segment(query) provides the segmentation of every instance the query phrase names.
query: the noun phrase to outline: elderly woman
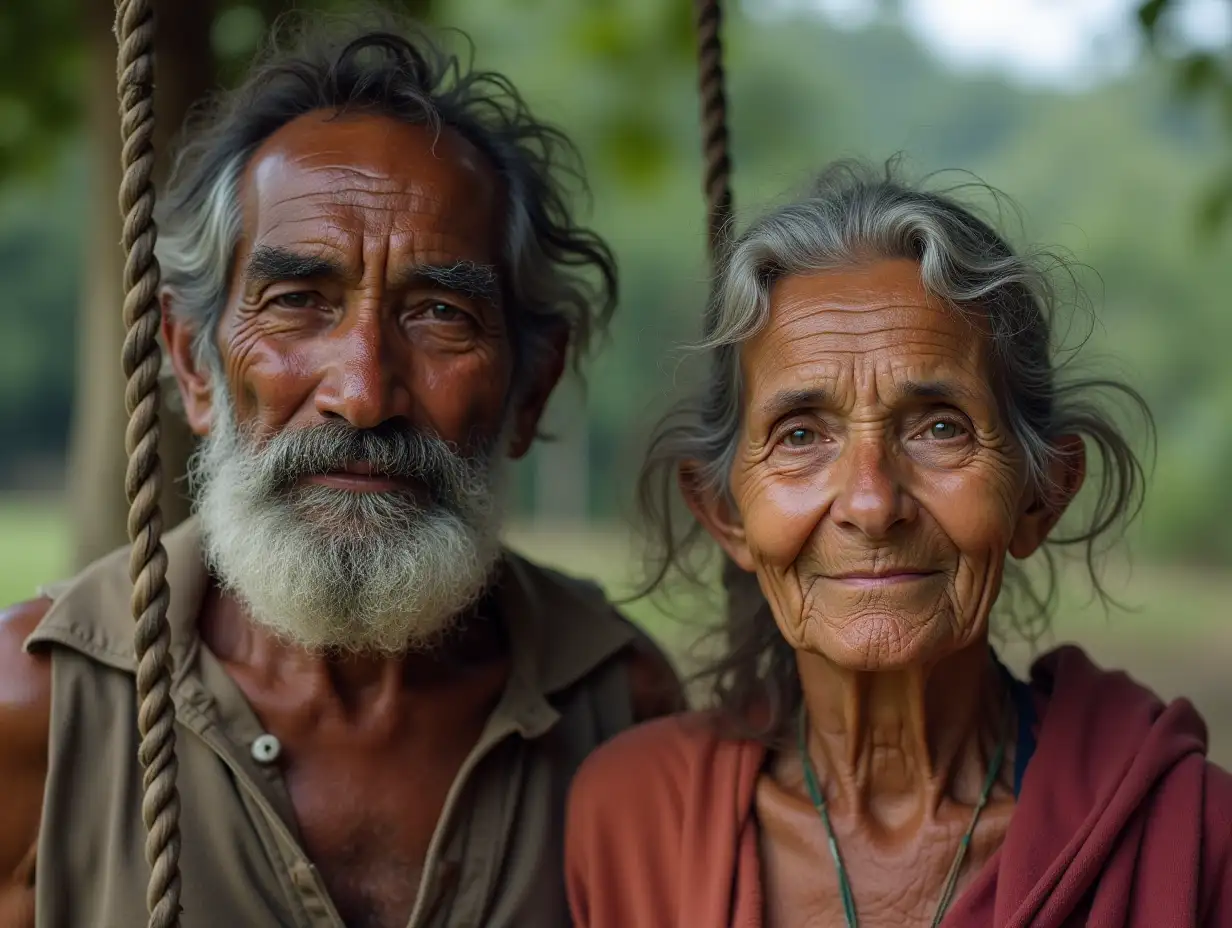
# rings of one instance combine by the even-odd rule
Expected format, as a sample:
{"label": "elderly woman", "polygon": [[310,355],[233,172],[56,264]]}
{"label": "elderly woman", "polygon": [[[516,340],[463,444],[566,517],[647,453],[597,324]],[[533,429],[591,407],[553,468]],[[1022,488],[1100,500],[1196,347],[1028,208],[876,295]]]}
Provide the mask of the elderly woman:
{"label": "elderly woman", "polygon": [[[846,166],[825,173],[808,197],[768,214],[734,244],[709,314],[704,345],[711,373],[698,402],[661,431],[647,479],[665,462],[695,521],[764,593],[760,608],[732,615],[726,656],[716,666],[718,709],[650,724],[621,735],[587,759],[574,782],[567,825],[567,881],[575,921],[582,928],[682,928],[906,925],[1171,928],[1232,925],[1232,777],[1206,761],[1206,727],[1188,701],[1165,704],[1125,675],[1103,671],[1072,646],[1038,660],[1028,683],[1014,679],[989,646],[990,615],[1025,576],[1015,564],[1042,553],[1086,476],[1097,482],[1084,529],[1063,539],[1092,546],[1136,510],[1142,472],[1128,444],[1089,396],[1116,384],[1063,380],[1054,360],[1054,295],[1039,261],[1021,257],[988,225],[951,200]],[[685,551],[672,543],[665,564],[682,569]],[[670,508],[659,507],[660,526],[671,539]],[[1047,596],[1015,599],[1042,608]],[[1088,450],[1102,459],[1087,471]]]}

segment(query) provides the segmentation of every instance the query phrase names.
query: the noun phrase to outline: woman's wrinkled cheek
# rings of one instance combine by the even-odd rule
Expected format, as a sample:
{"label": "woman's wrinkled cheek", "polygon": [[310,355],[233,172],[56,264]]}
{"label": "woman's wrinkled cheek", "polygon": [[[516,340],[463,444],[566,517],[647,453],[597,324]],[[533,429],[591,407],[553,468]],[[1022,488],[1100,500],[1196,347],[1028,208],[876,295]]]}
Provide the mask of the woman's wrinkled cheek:
{"label": "woman's wrinkled cheek", "polygon": [[746,534],[746,541],[755,566],[759,583],[784,636],[796,647],[801,642],[806,618],[805,601],[811,582],[808,565],[812,560],[810,546],[817,535],[826,507],[824,499],[814,486],[803,480],[764,479],[749,482],[736,497]]}
{"label": "woman's wrinkled cheek", "polygon": [[1021,503],[1021,485],[1009,462],[997,461],[980,472],[957,475],[952,482],[940,482],[921,497],[922,504],[958,552],[958,570],[953,582],[956,611],[961,617],[978,620],[980,611],[986,612],[998,590],[1007,551],[1014,532]]}
{"label": "woman's wrinkled cheek", "polygon": [[820,523],[825,507],[821,494],[805,480],[763,479],[750,483],[748,490],[737,498],[749,545],[756,560],[770,569],[785,570],[795,562],[807,545]]}

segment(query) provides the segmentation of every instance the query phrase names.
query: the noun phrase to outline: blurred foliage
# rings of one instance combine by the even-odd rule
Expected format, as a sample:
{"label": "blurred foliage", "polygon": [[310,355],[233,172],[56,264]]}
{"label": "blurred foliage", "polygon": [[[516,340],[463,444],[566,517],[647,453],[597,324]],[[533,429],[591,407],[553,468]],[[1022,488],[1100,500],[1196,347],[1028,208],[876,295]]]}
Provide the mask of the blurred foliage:
{"label": "blurred foliage", "polygon": [[[6,0],[0,4],[0,178],[31,171],[40,172],[55,161],[54,154],[67,134],[79,125],[82,115],[87,22],[111,22],[114,0]],[[175,0],[161,0],[156,7],[159,16],[175,15],[176,4],[210,2],[217,12],[210,39],[224,83],[237,77],[261,42],[268,24],[287,9],[347,9],[355,5],[344,0]],[[389,5],[422,16],[430,15],[431,0],[390,0]]]}
{"label": "blurred foliage", "polygon": [[[1199,227],[1208,233],[1213,233],[1232,217],[1232,44],[1221,49],[1187,48],[1176,40],[1172,19],[1181,5],[1180,0],[1145,0],[1137,7],[1137,18],[1148,43],[1154,48],[1172,56],[1175,87],[1181,98],[1193,104],[1210,103],[1219,112],[1228,137],[1228,155],[1204,192],[1198,211]],[[1232,0],[1225,0],[1231,9]]]}
{"label": "blurred foliage", "polygon": [[81,114],[82,88],[84,79],[81,10],[78,0],[42,0],[38,2],[7,2],[0,5],[0,178],[19,170],[39,170],[55,162],[54,155],[64,135],[78,124]]}
{"label": "blurred foliage", "polygon": [[[1152,556],[1220,564],[1232,563],[1232,484],[1221,476],[1232,453],[1232,367],[1226,363],[1232,264],[1196,249],[1192,205],[1210,193],[1204,180],[1227,169],[1231,108],[1194,106],[1177,97],[1171,72],[1145,65],[1124,79],[1083,94],[1028,91],[988,76],[960,77],[944,69],[893,22],[849,33],[802,15],[747,18],[732,4],[726,30],[738,212],[796,190],[829,158],[853,155],[881,159],[905,150],[911,174],[964,167],[1006,191],[1025,208],[1022,223],[974,188],[969,192],[1017,241],[1061,244],[1095,270],[1082,273],[1100,317],[1093,329],[1081,316],[1066,332],[1071,346],[1088,334],[1092,365],[1125,376],[1148,396],[1160,423],[1158,463],[1137,539]],[[641,0],[434,0],[434,22],[462,28],[473,39],[477,65],[507,72],[540,116],[564,128],[582,149],[594,193],[589,217],[615,247],[621,266],[622,300],[612,336],[592,367],[586,423],[549,423],[549,429],[584,428],[590,448],[592,514],[625,514],[647,428],[680,377],[676,346],[696,335],[707,283],[690,3]],[[61,62],[66,115],[28,116],[14,152],[50,179],[10,185],[0,200],[0,481],[24,458],[61,448],[67,417],[75,295],[81,287],[81,165],[90,152],[72,113],[73,23],[66,12],[57,55],[26,48],[29,59]],[[221,2],[210,40],[225,80],[233,80],[281,4]],[[21,17],[51,23],[58,0],[25,3],[0,5],[0,43]],[[47,102],[18,80],[23,72],[0,54],[0,100],[19,99],[33,112]],[[535,489],[524,470],[517,483],[524,500]],[[935,180],[942,186],[971,180],[955,173]]]}

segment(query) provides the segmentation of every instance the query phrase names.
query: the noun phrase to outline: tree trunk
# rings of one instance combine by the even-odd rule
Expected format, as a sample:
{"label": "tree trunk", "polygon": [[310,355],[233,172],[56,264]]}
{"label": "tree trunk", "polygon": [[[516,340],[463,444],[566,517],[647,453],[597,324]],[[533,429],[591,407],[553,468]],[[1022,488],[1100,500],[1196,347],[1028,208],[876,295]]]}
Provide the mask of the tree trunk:
{"label": "tree trunk", "polygon": [[[114,7],[108,0],[84,0],[89,60],[88,137],[94,153],[86,246],[86,282],[80,305],[76,391],[69,450],[68,489],[74,532],[74,558],[78,568],[127,542],[127,501],[124,493],[126,413],[123,402],[124,380],[119,356],[123,340],[121,220],[117,203],[120,176],[118,107],[115,90],[115,40],[112,32]],[[213,2],[164,2],[159,7],[157,42],[156,144],[160,174],[164,172],[169,139],[179,128],[189,107],[214,85],[214,66],[209,41]],[[182,479],[193,440],[179,416],[164,409],[161,425],[164,477],[163,516],[168,529],[189,512]]]}

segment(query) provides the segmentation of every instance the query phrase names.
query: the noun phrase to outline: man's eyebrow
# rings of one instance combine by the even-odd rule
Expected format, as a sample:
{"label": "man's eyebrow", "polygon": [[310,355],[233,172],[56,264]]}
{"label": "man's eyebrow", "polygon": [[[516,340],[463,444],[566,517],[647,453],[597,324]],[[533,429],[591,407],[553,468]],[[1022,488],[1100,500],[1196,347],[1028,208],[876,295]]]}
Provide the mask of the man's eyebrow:
{"label": "man's eyebrow", "polygon": [[250,285],[257,285],[288,281],[296,281],[327,278],[337,278],[345,276],[345,272],[339,262],[317,255],[308,255],[275,246],[261,245],[254,249],[247,262],[245,270],[245,281]]}
{"label": "man's eyebrow", "polygon": [[407,288],[419,287],[437,289],[459,294],[492,305],[498,304],[500,295],[499,275],[494,267],[467,260],[446,264],[417,265],[408,269],[398,282],[400,286]]}

